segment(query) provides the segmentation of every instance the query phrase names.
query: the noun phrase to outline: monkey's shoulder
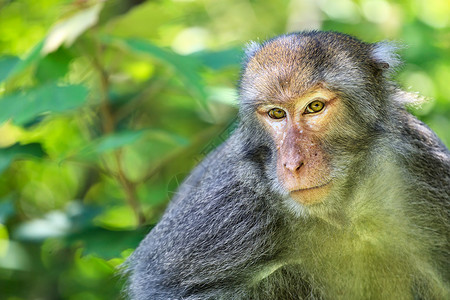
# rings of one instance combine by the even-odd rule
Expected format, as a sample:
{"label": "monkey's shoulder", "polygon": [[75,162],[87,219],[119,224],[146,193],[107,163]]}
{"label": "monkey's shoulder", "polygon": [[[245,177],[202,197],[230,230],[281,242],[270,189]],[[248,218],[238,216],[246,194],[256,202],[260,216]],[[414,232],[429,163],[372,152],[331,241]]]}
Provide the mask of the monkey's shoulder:
{"label": "monkey's shoulder", "polygon": [[428,203],[439,203],[450,208],[450,152],[436,134],[426,124],[405,111],[400,117],[400,131],[397,135],[399,138],[399,146],[397,150],[398,156],[401,160],[400,164],[407,172],[409,180],[407,181],[414,194],[419,195],[423,200],[428,199]]}
{"label": "monkey's shoulder", "polygon": [[437,152],[441,152],[445,159],[450,160],[450,153],[444,144],[437,135],[428,125],[421,121],[411,114],[405,112],[400,115],[400,120],[404,126],[401,126],[401,136],[410,143],[419,149],[423,152],[430,151]]}
{"label": "monkey's shoulder", "polygon": [[434,169],[440,180],[448,180],[448,184],[450,185],[450,152],[434,131],[429,128],[425,123],[419,120],[414,116],[406,112],[400,115],[400,134],[398,134],[400,141],[402,154],[408,164],[416,167],[417,171],[422,170],[428,171],[430,169]]}

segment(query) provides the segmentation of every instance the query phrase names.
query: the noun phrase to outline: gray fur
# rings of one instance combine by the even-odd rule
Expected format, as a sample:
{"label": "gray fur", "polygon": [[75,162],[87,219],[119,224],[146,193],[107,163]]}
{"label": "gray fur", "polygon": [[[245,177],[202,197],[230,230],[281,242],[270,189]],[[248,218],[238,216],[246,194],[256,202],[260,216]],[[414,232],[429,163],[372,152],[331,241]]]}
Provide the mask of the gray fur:
{"label": "gray fur", "polygon": [[[135,300],[158,299],[374,299],[444,299],[449,293],[449,253],[450,153],[432,131],[404,109],[403,104],[412,101],[384,76],[386,64],[394,68],[399,62],[393,48],[384,44],[366,44],[346,35],[330,32],[304,32],[277,37],[261,45],[251,44],[240,86],[240,125],[229,139],[205,159],[184,182],[159,223],[148,235],[128,260],[125,267],[130,279],[126,295]],[[339,94],[345,103],[347,119],[342,125],[342,131],[323,142],[333,164],[333,175],[337,186],[324,209],[305,208],[291,200],[276,178],[276,154],[270,137],[258,122],[253,112],[255,104],[263,97],[296,96],[320,81]],[[277,42],[279,47],[269,48]]]}
{"label": "gray fur", "polygon": [[245,48],[245,60],[247,61],[251,59],[261,48],[261,45],[254,41],[252,41],[248,43]]}
{"label": "gray fur", "polygon": [[397,52],[399,48],[401,48],[399,44],[396,44],[392,42],[381,42],[373,45],[371,56],[376,62],[380,64],[384,64],[382,68],[389,72],[395,71],[397,67],[401,64],[401,59]]}

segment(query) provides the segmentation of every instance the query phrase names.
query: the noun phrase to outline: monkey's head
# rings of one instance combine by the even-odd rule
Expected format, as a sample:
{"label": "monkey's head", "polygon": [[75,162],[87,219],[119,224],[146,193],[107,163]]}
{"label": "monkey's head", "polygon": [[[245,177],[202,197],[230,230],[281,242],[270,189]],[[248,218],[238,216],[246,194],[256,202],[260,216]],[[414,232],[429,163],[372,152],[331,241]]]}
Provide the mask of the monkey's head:
{"label": "monkey's head", "polygon": [[266,173],[275,173],[276,180],[293,199],[306,207],[322,203],[337,185],[350,184],[347,178],[354,178],[355,172],[363,173],[359,168],[358,161],[363,161],[370,153],[372,145],[383,130],[396,104],[388,100],[393,85],[386,79],[387,72],[398,63],[392,46],[388,44],[367,44],[347,35],[331,32],[308,32],[285,35],[268,41],[262,44],[252,43],[248,46],[240,87],[240,108],[241,126],[247,127],[258,135],[259,142],[272,150],[272,161],[267,164]]}

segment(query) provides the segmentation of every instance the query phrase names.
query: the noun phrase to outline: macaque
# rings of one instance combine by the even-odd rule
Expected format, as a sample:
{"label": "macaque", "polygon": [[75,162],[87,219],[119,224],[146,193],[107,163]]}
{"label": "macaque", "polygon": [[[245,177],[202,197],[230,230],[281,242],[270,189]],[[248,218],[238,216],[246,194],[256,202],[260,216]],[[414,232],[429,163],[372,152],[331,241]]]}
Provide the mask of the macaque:
{"label": "macaque", "polygon": [[450,258],[449,253],[450,213],[450,153],[435,134],[406,110],[405,106],[416,101],[416,97],[402,90],[389,79],[400,62],[395,47],[389,43],[364,43],[353,37],[335,32],[308,31],[279,36],[260,44],[251,42],[247,47],[239,89],[239,125],[230,138],[204,159],[183,183],[160,221],[142,242],[126,263],[129,280],[127,295],[134,300],[155,299],[266,299],[450,299]]}

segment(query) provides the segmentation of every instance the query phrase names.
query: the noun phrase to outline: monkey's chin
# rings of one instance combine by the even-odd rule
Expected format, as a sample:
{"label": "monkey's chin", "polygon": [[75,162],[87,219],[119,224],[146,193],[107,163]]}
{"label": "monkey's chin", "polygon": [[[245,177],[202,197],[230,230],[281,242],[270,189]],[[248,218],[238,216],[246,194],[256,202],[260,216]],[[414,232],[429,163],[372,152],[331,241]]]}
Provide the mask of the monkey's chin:
{"label": "monkey's chin", "polygon": [[327,183],[322,185],[309,188],[301,189],[294,190],[290,192],[290,195],[293,200],[300,203],[304,205],[309,205],[318,204],[322,202],[329,194],[332,186],[331,181]]}

